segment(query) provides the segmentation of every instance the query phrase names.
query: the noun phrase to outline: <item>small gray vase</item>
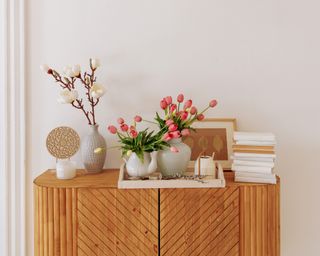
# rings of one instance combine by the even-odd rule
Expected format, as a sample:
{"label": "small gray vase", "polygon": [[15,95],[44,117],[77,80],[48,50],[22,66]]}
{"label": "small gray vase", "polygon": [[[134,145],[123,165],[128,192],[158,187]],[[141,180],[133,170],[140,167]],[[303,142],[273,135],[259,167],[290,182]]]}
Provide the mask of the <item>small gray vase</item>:
{"label": "small gray vase", "polygon": [[[99,125],[90,125],[90,133],[82,139],[81,144],[81,150],[82,160],[85,168],[88,173],[94,173],[101,172],[103,168],[105,162],[106,156],[106,142],[103,136],[99,133],[98,129]],[[102,148],[101,152],[97,153],[93,152],[98,148]]]}

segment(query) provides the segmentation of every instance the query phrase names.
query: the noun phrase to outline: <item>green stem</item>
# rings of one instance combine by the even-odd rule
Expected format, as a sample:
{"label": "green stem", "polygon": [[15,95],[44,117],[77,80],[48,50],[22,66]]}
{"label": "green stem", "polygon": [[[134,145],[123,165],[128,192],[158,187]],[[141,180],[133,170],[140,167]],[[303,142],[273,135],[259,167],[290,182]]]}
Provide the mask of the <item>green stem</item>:
{"label": "green stem", "polygon": [[143,119],[142,121],[154,124],[158,125],[158,123],[147,120]]}

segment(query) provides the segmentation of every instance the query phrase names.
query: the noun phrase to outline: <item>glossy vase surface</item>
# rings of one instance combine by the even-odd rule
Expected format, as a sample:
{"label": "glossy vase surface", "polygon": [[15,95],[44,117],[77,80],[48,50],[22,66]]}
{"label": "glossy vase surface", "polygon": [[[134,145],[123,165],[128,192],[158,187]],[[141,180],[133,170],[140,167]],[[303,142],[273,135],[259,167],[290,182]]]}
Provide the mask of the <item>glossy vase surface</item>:
{"label": "glossy vase surface", "polygon": [[143,161],[140,159],[136,153],[132,153],[128,159],[124,159],[126,163],[126,169],[129,176],[134,177],[141,177],[149,175],[157,170],[157,157],[158,151],[153,151],[155,152],[147,153],[149,152],[144,152],[144,156]]}
{"label": "glossy vase surface", "polygon": [[186,144],[182,142],[181,138],[177,138],[179,139],[173,139],[169,141],[170,146],[173,146],[177,148],[179,152],[172,152],[169,147],[164,150],[159,151],[158,158],[158,167],[163,176],[170,176],[178,174],[183,174],[187,169],[191,156],[191,151],[190,147]]}
{"label": "glossy vase surface", "polygon": [[[106,142],[103,136],[99,133],[98,129],[99,125],[91,125],[90,128],[89,134],[82,139],[81,144],[81,150],[82,160],[85,168],[87,172],[92,173],[94,173],[101,172],[103,168],[105,162],[106,156]],[[95,149],[98,149],[96,148],[101,148],[100,152],[96,153],[95,154]]]}

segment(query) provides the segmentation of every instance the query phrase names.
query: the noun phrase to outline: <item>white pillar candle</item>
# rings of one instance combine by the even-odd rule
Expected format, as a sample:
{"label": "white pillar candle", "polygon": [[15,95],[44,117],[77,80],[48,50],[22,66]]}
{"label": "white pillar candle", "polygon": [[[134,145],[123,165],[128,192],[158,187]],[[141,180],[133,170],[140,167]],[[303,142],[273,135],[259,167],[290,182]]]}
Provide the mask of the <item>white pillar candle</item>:
{"label": "white pillar candle", "polygon": [[56,175],[58,179],[71,179],[75,177],[76,175],[76,163],[67,159],[62,159],[64,160],[58,160],[57,164],[56,165]]}

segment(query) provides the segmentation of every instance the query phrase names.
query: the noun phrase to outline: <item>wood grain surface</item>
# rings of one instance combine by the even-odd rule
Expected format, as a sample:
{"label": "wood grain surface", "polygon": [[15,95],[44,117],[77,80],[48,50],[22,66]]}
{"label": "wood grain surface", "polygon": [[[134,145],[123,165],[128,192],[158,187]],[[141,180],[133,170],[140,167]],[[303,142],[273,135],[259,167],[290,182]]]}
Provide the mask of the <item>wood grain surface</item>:
{"label": "wood grain surface", "polygon": [[62,181],[55,178],[55,173],[49,170],[38,177],[34,182],[35,229],[34,246],[36,256],[51,255],[55,256],[132,255],[201,255],[280,256],[280,182],[279,177],[277,185],[271,185],[251,183],[233,183],[233,173],[225,173],[227,188],[211,189],[146,189],[120,190],[116,188],[118,177],[118,170],[107,170],[97,175],[86,175],[81,169],[76,179],[68,181]]}

